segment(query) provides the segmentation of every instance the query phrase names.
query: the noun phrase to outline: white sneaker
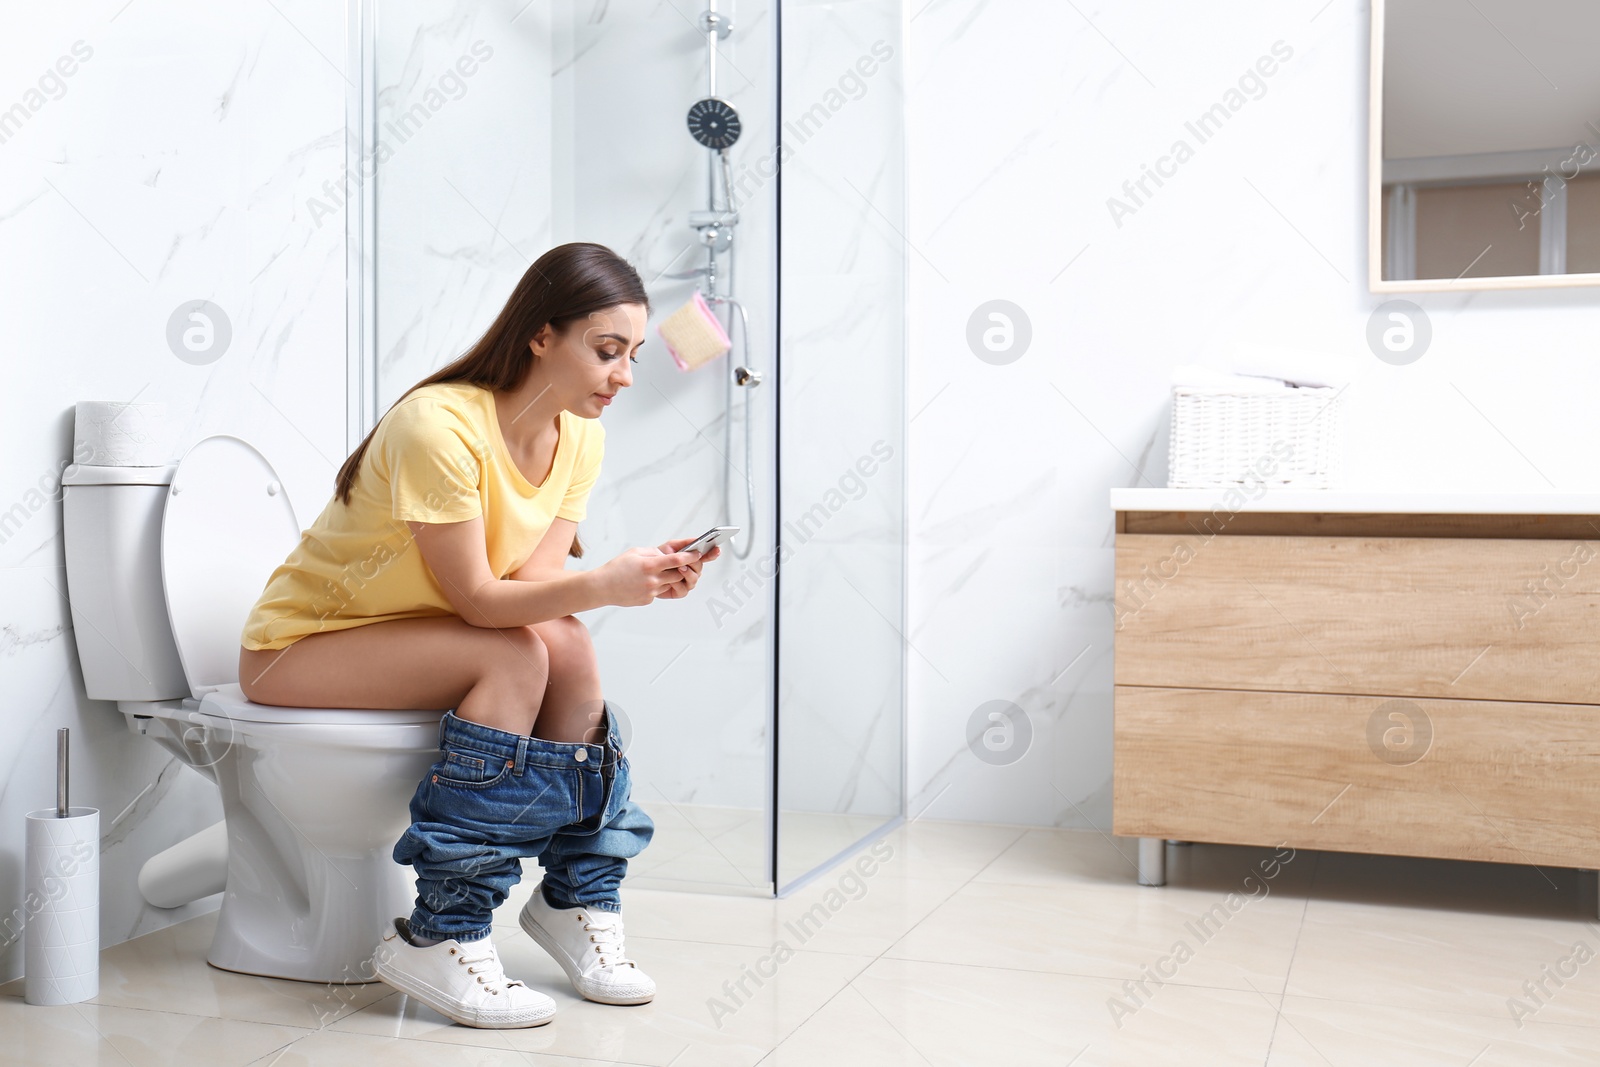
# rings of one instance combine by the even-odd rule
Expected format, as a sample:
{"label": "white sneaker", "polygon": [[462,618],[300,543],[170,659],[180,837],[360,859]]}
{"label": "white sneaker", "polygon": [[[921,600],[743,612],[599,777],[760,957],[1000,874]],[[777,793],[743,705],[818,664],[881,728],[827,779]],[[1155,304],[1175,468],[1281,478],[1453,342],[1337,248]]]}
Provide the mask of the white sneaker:
{"label": "white sneaker", "polygon": [[408,941],[408,920],[401,917],[388,926],[372,958],[376,976],[395,989],[410,996],[457,1023],[476,1028],[518,1028],[547,1024],[553,1016],[557,1005],[551,997],[506,976],[490,937],[464,943],[451,938],[424,948]]}
{"label": "white sneaker", "polygon": [[566,909],[551,908],[545,901],[541,883],[535,886],[531,897],[518,916],[523,930],[549,953],[564,970],[578,992],[587,999],[607,1004],[642,1004],[654,999],[656,984],[624,953],[623,926],[619,913],[581,907]]}

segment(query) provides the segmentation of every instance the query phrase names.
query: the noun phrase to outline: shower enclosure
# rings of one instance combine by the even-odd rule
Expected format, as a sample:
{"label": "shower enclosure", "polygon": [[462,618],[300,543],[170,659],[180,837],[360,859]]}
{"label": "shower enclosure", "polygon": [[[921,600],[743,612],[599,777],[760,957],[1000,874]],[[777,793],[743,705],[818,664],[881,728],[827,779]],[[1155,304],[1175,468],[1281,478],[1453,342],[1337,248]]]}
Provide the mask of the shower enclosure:
{"label": "shower enclosure", "polygon": [[[419,0],[352,0],[350,23],[349,169],[343,215],[349,237],[351,446],[407,388],[460,353],[484,331],[528,265],[552,245],[596,240],[626,257],[645,279],[654,309],[632,384],[605,413],[607,452],[580,531],[586,569],[625,551],[727,524],[742,527],[688,598],[633,608],[602,607],[583,615],[598,648],[606,700],[626,721],[635,797],[658,825],[652,845],[630,864],[628,885],[766,895],[795,889],[904,817],[905,541],[903,15],[900,0],[518,0],[441,8]],[[655,326],[700,290],[735,342],[728,354],[686,373],[670,359]]]}

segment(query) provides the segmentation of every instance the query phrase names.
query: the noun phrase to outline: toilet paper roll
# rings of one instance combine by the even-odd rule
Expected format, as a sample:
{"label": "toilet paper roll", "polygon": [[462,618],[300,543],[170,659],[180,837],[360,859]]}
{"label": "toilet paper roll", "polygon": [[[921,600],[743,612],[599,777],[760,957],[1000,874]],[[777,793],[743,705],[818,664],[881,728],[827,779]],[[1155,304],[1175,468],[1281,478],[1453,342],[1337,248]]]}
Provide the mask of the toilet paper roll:
{"label": "toilet paper roll", "polygon": [[99,809],[71,806],[65,819],[57,816],[55,807],[26,814],[25,857],[24,1000],[31,1005],[65,1005],[91,999],[98,995],[99,934]]}
{"label": "toilet paper roll", "polygon": [[80,401],[75,404],[74,463],[107,466],[159,466],[170,462],[165,404],[92,401]]}

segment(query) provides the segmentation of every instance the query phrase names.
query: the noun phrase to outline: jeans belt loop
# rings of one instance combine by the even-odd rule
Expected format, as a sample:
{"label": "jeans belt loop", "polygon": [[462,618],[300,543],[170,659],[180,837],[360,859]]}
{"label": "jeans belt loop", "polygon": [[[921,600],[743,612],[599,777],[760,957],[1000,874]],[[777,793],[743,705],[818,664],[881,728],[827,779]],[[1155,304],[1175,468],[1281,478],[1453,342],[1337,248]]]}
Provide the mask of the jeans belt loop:
{"label": "jeans belt loop", "polygon": [[526,765],[526,758],[530,737],[525,735],[519,738],[514,759],[513,773],[519,777],[524,773]]}

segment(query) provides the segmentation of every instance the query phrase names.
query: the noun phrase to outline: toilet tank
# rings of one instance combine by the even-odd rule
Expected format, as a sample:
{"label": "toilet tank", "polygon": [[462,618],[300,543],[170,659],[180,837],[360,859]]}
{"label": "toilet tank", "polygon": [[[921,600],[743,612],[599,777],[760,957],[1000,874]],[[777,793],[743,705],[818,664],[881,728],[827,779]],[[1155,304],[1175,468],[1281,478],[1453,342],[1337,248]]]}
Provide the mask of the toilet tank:
{"label": "toilet tank", "polygon": [[86,695],[93,699],[135,701],[178,699],[191,695],[168,617],[161,571],[161,533],[166,494],[178,465],[140,467],[73,464],[63,471],[63,523],[67,592]]}

